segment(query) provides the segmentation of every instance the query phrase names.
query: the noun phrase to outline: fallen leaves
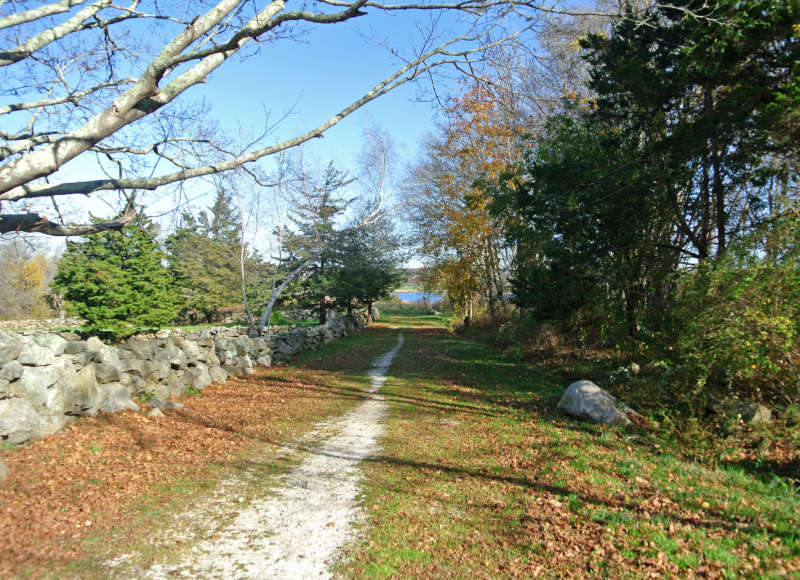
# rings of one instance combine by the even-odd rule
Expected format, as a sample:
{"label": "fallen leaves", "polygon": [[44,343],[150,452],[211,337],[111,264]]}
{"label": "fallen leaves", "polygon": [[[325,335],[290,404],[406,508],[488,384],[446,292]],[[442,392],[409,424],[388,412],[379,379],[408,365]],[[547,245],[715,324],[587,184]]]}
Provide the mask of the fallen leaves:
{"label": "fallen leaves", "polygon": [[329,391],[334,379],[325,371],[274,366],[247,377],[229,379],[225,385],[208,387],[200,396],[188,396],[181,399],[185,406],[154,422],[140,413],[130,412],[79,419],[57,433],[2,455],[12,474],[0,488],[0,528],[4,533],[4,547],[0,565],[0,577],[39,576],[82,556],[81,539],[127,525],[140,502],[167,503],[171,498],[170,486],[177,481],[195,478],[200,486],[208,475],[205,470],[211,464],[234,465],[243,451],[266,442],[275,442],[331,412],[336,412],[353,403]]}

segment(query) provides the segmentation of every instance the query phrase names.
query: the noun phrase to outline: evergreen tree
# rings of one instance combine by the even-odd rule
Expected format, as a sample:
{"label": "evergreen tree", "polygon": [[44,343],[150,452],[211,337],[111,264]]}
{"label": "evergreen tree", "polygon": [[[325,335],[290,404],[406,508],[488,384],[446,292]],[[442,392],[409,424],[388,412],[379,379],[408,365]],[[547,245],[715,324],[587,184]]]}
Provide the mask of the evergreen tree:
{"label": "evergreen tree", "polygon": [[196,217],[186,212],[182,217],[182,225],[164,242],[169,255],[169,263],[183,297],[183,313],[201,312],[207,322],[213,321],[222,307],[242,304],[240,261],[244,250],[246,292],[250,302],[262,302],[266,300],[266,267],[257,254],[246,246],[242,247],[241,219],[231,202],[230,195],[223,189],[218,189],[214,203],[207,212],[202,212]]}
{"label": "evergreen tree", "polygon": [[405,275],[400,268],[402,260],[399,237],[394,233],[392,223],[386,216],[358,229],[348,231],[334,247],[334,272],[329,289],[330,296],[350,312],[355,305],[366,305],[371,318],[373,303],[389,296],[394,289],[405,280]]}
{"label": "evergreen tree", "polygon": [[156,327],[166,324],[173,320],[177,312],[179,301],[172,276],[163,263],[166,256],[155,239],[156,229],[150,220],[140,217],[121,231],[109,231],[91,236],[82,242],[68,242],[52,286],[61,291],[68,302],[67,309],[72,313],[87,320],[91,326],[123,332],[125,327],[145,326]]}
{"label": "evergreen tree", "polygon": [[306,276],[294,283],[290,290],[300,306],[317,308],[320,324],[325,324],[327,316],[327,301],[333,281],[335,253],[333,247],[339,236],[336,227],[336,220],[341,217],[348,204],[339,195],[340,190],[351,181],[344,172],[338,171],[331,161],[318,178],[303,173],[298,180],[297,204],[295,210],[295,215],[291,218],[295,226],[295,230],[291,231],[287,228],[284,235],[285,247],[288,257],[284,265],[287,272],[291,272],[300,265],[307,261]]}

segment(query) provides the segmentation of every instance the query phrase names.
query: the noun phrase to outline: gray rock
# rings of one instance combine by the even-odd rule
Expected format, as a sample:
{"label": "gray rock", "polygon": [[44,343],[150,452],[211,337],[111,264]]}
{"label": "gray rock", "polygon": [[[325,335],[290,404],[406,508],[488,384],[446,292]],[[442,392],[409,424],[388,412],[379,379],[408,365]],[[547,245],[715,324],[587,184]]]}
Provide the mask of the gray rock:
{"label": "gray rock", "polygon": [[111,413],[127,410],[138,411],[139,409],[138,405],[130,399],[130,392],[126,386],[118,383],[109,383],[102,386],[102,403],[99,410]]}
{"label": "gray rock", "polygon": [[128,359],[120,361],[120,370],[134,376],[148,379],[153,375],[158,375],[159,371],[159,367],[155,362],[137,359]]}
{"label": "gray rock", "polygon": [[0,461],[0,484],[1,484],[7,479],[10,474],[10,470],[4,462]]}
{"label": "gray rock", "polygon": [[181,348],[185,355],[187,359],[196,359],[200,356],[201,352],[200,348],[195,342],[188,340],[184,340],[181,345]]}
{"label": "gray rock", "polygon": [[271,366],[272,362],[271,357],[268,355],[261,355],[263,356],[259,356],[256,360],[256,364],[259,366],[263,367],[267,367]]}
{"label": "gray rock", "polygon": [[185,384],[183,380],[183,376],[181,371],[170,373],[167,379],[166,384],[169,396],[182,396],[185,392]]}
{"label": "gray rock", "polygon": [[125,343],[121,345],[120,350],[126,350],[136,355],[132,358],[144,359],[148,359],[152,357],[154,353],[154,346],[152,341],[142,338],[132,337]]}
{"label": "gray rock", "polygon": [[767,424],[772,421],[772,413],[770,409],[765,406],[755,402],[739,401],[734,401],[725,405],[724,412],[728,418],[738,420],[747,425],[754,426]]}
{"label": "gray rock", "polygon": [[55,360],[56,356],[51,350],[32,343],[24,347],[17,358],[18,362],[27,366],[44,366],[52,364]]}
{"label": "gray rock", "polygon": [[77,334],[73,332],[67,331],[63,331],[65,332],[61,332],[57,333],[63,338],[68,341],[72,342],[76,341],[80,341],[81,339],[80,335]]}
{"label": "gray rock", "polygon": [[62,429],[70,418],[62,413],[46,413],[42,415],[41,414],[40,435],[47,435],[55,433]]}
{"label": "gray rock", "polygon": [[12,397],[13,393],[8,380],[4,379],[0,379],[0,400]]}
{"label": "gray rock", "polygon": [[211,366],[208,371],[211,378],[214,383],[221,384],[225,384],[228,377],[228,373],[222,368],[218,366]]}
{"label": "gray rock", "polygon": [[10,399],[0,400],[0,438],[16,445],[24,443],[41,435],[41,418],[29,401],[21,398],[12,398]]}
{"label": "gray rock", "polygon": [[23,342],[16,336],[10,333],[0,332],[0,365],[3,365],[9,361],[17,359],[23,348]]}
{"label": "gray rock", "polygon": [[153,407],[147,414],[148,417],[153,418],[161,418],[165,417],[165,414],[158,408]]}
{"label": "gray rock", "polygon": [[59,357],[57,365],[52,366],[58,373],[57,378],[53,385],[48,389],[48,396],[45,405],[47,413],[58,416],[63,420],[64,415],[72,410],[74,401],[76,394],[76,382],[78,373],[75,370],[70,360],[64,357]]}
{"label": "gray rock", "polygon": [[153,399],[148,401],[148,405],[152,408],[157,408],[163,410],[170,410],[184,407],[184,405],[180,403],[174,401],[170,399]]}
{"label": "gray rock", "polygon": [[19,379],[22,375],[24,367],[20,362],[16,360],[12,360],[4,365],[0,371],[0,378],[4,379],[10,382]]}
{"label": "gray rock", "polygon": [[582,380],[571,384],[567,389],[558,404],[558,408],[576,418],[614,425],[628,425],[632,423],[626,414],[634,412],[613,396],[590,381]]}
{"label": "gray rock", "polygon": [[196,367],[187,369],[186,373],[192,378],[191,386],[196,389],[200,390],[211,384],[213,382],[209,374],[208,368],[203,365]]}
{"label": "gray rock", "polygon": [[71,405],[65,411],[66,414],[77,416],[86,415],[95,416],[103,401],[103,394],[95,378],[95,366],[90,364],[76,373],[74,384],[74,394]]}
{"label": "gray rock", "polygon": [[96,365],[95,370],[96,379],[99,383],[104,384],[119,381],[122,375],[121,367],[110,364],[101,363]]}
{"label": "gray rock", "polygon": [[46,403],[49,395],[48,388],[56,382],[60,374],[60,369],[53,366],[46,367],[24,367],[23,372],[20,378],[11,384],[12,392],[18,397],[24,398],[37,408],[43,407]]}
{"label": "gray rock", "polygon": [[233,365],[229,365],[223,364],[220,368],[227,372],[229,376],[239,377],[245,374],[244,369],[238,366]]}
{"label": "gray rock", "polygon": [[84,351],[71,354],[64,354],[71,359],[74,365],[80,368],[87,366],[92,363],[92,361],[94,358],[94,353],[90,353],[89,351]]}
{"label": "gray rock", "polygon": [[66,354],[71,354],[69,355],[86,352],[87,348],[87,344],[83,341],[78,340],[76,341],[70,341],[65,345],[64,352]]}
{"label": "gray rock", "polygon": [[42,334],[37,334],[32,337],[34,343],[53,352],[57,356],[63,354],[68,341],[56,334],[48,333],[40,333]]}

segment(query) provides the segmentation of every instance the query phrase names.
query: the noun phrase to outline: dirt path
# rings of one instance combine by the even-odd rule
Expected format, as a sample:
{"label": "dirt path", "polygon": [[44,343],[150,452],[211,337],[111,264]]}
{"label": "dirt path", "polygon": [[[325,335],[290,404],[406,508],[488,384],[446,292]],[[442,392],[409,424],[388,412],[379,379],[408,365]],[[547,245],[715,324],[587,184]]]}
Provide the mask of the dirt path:
{"label": "dirt path", "polygon": [[[388,405],[380,395],[369,397],[354,410],[336,419],[319,424],[306,441],[323,438],[321,442],[280,449],[284,454],[304,454],[299,466],[276,481],[269,497],[254,500],[241,510],[230,524],[195,542],[177,563],[166,563],[153,566],[143,576],[151,578],[197,577],[210,578],[328,578],[330,566],[340,549],[355,538],[355,525],[361,516],[357,500],[360,477],[359,462],[375,453]],[[369,375],[371,379],[370,393],[375,393],[386,380],[385,373],[403,343],[403,335],[399,334],[396,346],[373,362]],[[219,497],[208,505],[197,505],[193,514],[186,514],[186,519],[197,521],[198,517],[214,517],[215,510],[239,508],[235,500],[219,501]],[[222,482],[221,490],[236,489],[236,482]]]}

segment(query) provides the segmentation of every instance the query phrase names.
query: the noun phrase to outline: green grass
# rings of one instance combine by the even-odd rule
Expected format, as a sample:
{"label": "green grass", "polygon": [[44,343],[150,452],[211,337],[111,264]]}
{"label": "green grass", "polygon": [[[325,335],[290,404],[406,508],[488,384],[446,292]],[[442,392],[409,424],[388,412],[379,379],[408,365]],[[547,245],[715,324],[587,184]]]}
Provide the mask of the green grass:
{"label": "green grass", "polygon": [[368,506],[363,542],[353,550],[351,562],[336,571],[348,578],[403,577],[520,577],[573,575],[623,577],[643,577],[650,573],[681,576],[700,571],[709,575],[769,577],[800,570],[800,494],[782,480],[767,481],[743,468],[717,468],[685,460],[681,449],[653,434],[577,422],[553,411],[566,383],[557,370],[522,364],[487,343],[456,336],[444,328],[447,320],[410,309],[384,309],[383,324],[406,328],[406,344],[393,365],[383,391],[393,410],[385,432],[384,453],[368,466],[363,505]]}

